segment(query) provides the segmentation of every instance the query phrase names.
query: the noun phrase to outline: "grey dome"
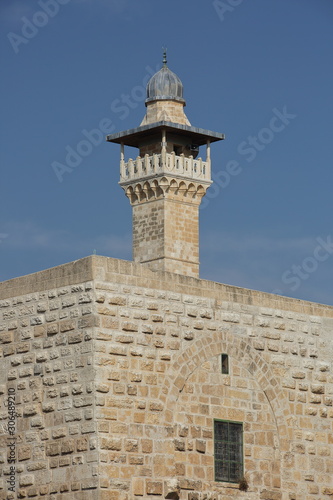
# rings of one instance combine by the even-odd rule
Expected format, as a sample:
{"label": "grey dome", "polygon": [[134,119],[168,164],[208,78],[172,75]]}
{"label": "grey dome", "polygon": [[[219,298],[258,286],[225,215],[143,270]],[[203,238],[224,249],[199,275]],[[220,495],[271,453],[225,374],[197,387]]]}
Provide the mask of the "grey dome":
{"label": "grey dome", "polygon": [[158,100],[174,100],[186,103],[183,97],[183,85],[181,81],[178,76],[174,73],[167,67],[166,63],[164,63],[163,67],[156,73],[150,79],[147,84],[147,96],[146,103],[151,101]]}

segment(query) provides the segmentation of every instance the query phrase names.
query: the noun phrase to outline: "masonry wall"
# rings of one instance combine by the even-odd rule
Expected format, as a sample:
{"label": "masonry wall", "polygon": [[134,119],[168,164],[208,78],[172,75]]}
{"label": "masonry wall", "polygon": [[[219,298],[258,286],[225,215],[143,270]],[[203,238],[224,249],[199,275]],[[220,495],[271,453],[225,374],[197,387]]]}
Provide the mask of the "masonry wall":
{"label": "masonry wall", "polygon": [[141,125],[144,125],[161,121],[167,121],[190,126],[190,123],[185,114],[184,109],[184,104],[176,101],[170,101],[166,100],[160,101],[156,100],[158,101],[147,103],[147,109],[146,114],[144,118],[141,123]]}
{"label": "masonry wall", "polygon": [[98,487],[98,458],[96,422],[94,418],[95,396],[93,361],[93,328],[96,323],[94,313],[93,286],[91,282],[70,285],[71,280],[75,284],[76,271],[81,272],[80,263],[66,266],[0,284],[0,337],[1,341],[0,374],[1,411],[0,416],[0,499],[33,498],[53,498],[90,499],[92,490]]}
{"label": "masonry wall", "polygon": [[[279,500],[321,500],[333,497],[333,383],[332,370],[333,348],[333,307],[294,300],[163,272],[153,272],[138,264],[94,256],[68,265],[0,285],[0,331],[3,344],[2,376],[2,447],[6,446],[8,435],[6,427],[8,386],[15,388],[17,399],[17,486],[22,496],[58,499],[145,499],[149,498]],[[232,420],[244,423],[245,474],[249,484],[248,492],[241,492],[236,484],[214,482],[213,419]],[[3,498],[11,498],[5,494],[9,469],[5,448],[2,461]],[[221,375],[220,353],[229,354],[230,375]]]}
{"label": "masonry wall", "polygon": [[[156,282],[149,273],[145,285],[117,283],[107,271],[105,281],[96,283],[98,313],[104,317],[96,362],[98,380],[106,382],[105,393],[98,399],[96,416],[101,430],[101,472],[105,487],[110,488],[118,499],[161,497],[177,492],[182,499],[227,498],[303,500],[330,498],[333,494],[332,424],[333,420],[332,349],[333,309],[215,284],[167,274],[164,282]],[[240,492],[237,485],[214,482],[213,437],[213,419],[244,421],[245,471],[249,484],[248,492]],[[227,353],[230,358],[230,375],[221,375],[220,353]]]}
{"label": "masonry wall", "polygon": [[180,189],[180,194],[170,199],[162,198],[133,205],[133,257],[136,262],[145,262],[152,270],[163,270],[191,276],[199,276],[199,201],[194,200],[195,189],[186,196],[182,191],[186,191],[185,186]]}

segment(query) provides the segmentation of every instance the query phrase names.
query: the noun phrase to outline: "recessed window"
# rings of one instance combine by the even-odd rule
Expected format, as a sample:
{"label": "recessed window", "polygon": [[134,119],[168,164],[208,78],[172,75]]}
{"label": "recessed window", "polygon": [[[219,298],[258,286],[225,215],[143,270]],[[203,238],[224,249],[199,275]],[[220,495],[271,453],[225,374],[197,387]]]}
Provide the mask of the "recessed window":
{"label": "recessed window", "polygon": [[229,358],[227,354],[222,354],[221,357],[221,370],[222,374],[229,374]]}
{"label": "recessed window", "polygon": [[243,475],[243,423],[215,420],[214,423],[214,451],[215,473],[215,480],[236,483],[238,483]]}

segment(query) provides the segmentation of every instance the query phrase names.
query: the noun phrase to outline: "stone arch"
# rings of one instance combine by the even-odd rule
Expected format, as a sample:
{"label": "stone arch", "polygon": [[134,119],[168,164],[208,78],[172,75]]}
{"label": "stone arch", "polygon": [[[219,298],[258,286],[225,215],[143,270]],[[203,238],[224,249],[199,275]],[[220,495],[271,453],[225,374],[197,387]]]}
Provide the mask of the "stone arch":
{"label": "stone arch", "polygon": [[158,182],[159,187],[161,190],[163,194],[163,196],[167,194],[165,193],[168,193],[170,186],[170,178],[165,176],[161,177]]}
{"label": "stone arch", "polygon": [[186,195],[187,196],[191,198],[194,198],[196,194],[197,190],[196,186],[192,183],[189,183]]}
{"label": "stone arch", "polygon": [[183,180],[179,182],[178,191],[180,193],[185,194],[187,191],[188,187],[186,183]]}
{"label": "stone arch", "polygon": [[196,196],[200,199],[205,195],[206,191],[206,189],[201,185],[200,184],[197,188]]}
{"label": "stone arch", "polygon": [[178,181],[177,183],[176,179],[171,179],[170,181],[170,185],[169,189],[174,195],[178,190]]}
{"label": "stone arch", "polygon": [[155,194],[156,199],[157,198],[163,195],[163,191],[159,185],[159,182],[155,179],[152,181],[150,181],[150,185],[152,189]]}
{"label": "stone arch", "polygon": [[143,186],[143,191],[144,191],[146,195],[146,199],[149,200],[153,199],[155,197],[153,189],[151,187],[150,183],[147,181],[146,181]]}
{"label": "stone arch", "polygon": [[[176,438],[174,442],[175,449],[181,444],[185,449],[183,460],[186,477],[193,479],[197,476],[202,479],[202,491],[210,491],[215,477],[215,443],[214,436],[215,420],[241,422],[243,431],[244,455],[243,470],[251,489],[252,495],[260,496],[264,488],[268,487],[270,491],[280,492],[281,476],[281,456],[278,429],[272,408],[260,387],[255,376],[251,376],[248,369],[244,367],[243,358],[238,359],[229,353],[230,370],[228,374],[222,374],[220,355],[214,356],[205,361],[189,375],[182,391],[180,391],[175,406],[174,416],[172,425]],[[201,460],[199,453],[205,454],[205,459]],[[269,498],[277,498],[279,495],[269,496]]]}
{"label": "stone arch", "polygon": [[[266,396],[274,416],[278,433],[280,451],[290,451],[286,438],[288,429],[284,418],[290,413],[286,396],[262,355],[252,347],[250,339],[233,332],[234,328],[229,329],[222,329],[213,333],[207,333],[191,343],[188,348],[181,352],[169,368],[165,378],[160,398],[164,403],[168,402],[168,407],[165,412],[165,416],[168,423],[172,423],[175,409],[179,395],[182,391],[190,375],[203,363],[213,357],[225,352],[237,359],[250,374],[255,377],[260,388]],[[170,374],[174,374],[171,379]]]}
{"label": "stone arch", "polygon": [[135,189],[134,187],[134,192],[137,197],[138,201],[140,202],[146,200],[146,193],[145,193],[141,184],[136,184]]}
{"label": "stone arch", "polygon": [[126,188],[125,193],[126,195],[129,199],[131,203],[132,204],[133,204],[138,201],[138,198],[132,186],[130,186]]}

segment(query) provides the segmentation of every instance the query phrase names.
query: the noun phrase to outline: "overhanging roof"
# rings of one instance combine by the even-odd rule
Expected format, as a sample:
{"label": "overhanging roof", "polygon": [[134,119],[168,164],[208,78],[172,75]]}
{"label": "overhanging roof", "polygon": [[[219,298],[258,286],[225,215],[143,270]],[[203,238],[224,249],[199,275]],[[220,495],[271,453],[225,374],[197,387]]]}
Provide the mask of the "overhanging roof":
{"label": "overhanging roof", "polygon": [[110,142],[127,145],[128,146],[139,147],[139,146],[145,138],[151,135],[155,132],[162,132],[163,128],[167,132],[185,136],[190,137],[193,142],[199,146],[207,143],[207,141],[214,142],[225,139],[225,135],[224,134],[190,126],[175,123],[166,121],[161,121],[120,132],[115,134],[107,135],[106,140]]}

